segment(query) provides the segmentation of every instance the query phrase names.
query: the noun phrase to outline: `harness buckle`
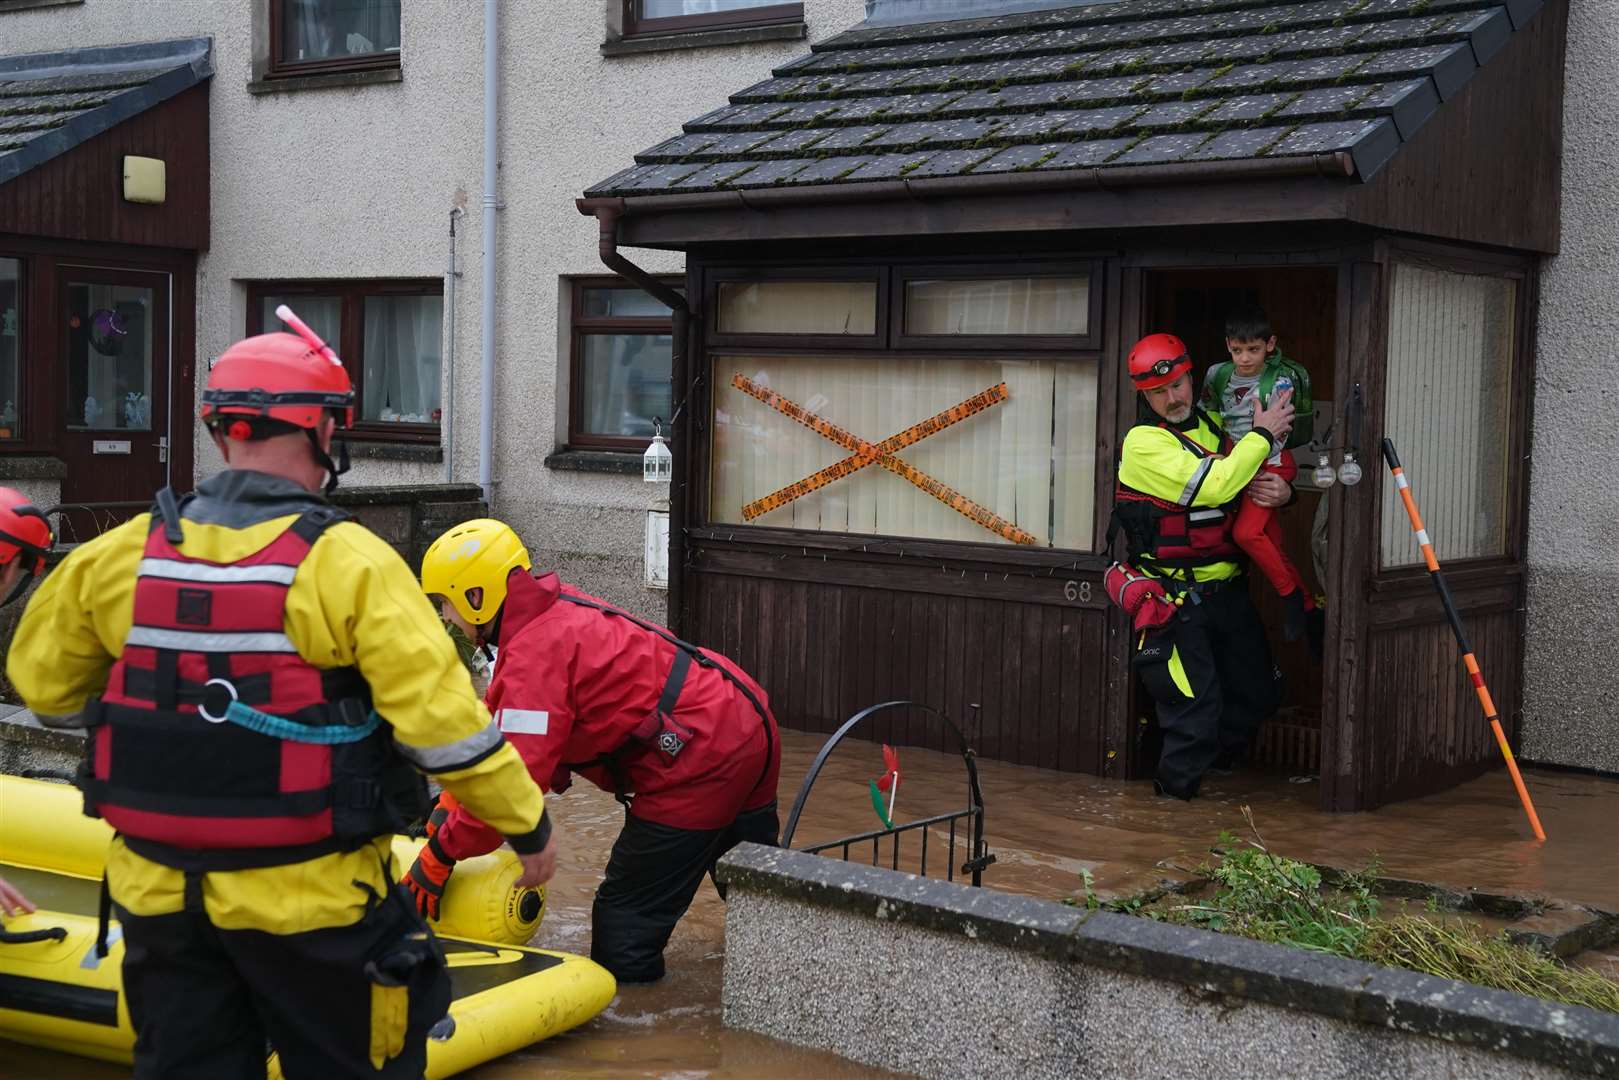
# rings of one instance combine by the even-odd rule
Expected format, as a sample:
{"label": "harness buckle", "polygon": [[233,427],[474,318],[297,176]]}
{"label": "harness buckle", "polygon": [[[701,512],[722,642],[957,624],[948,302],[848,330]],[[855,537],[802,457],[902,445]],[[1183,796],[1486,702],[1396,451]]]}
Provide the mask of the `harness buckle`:
{"label": "harness buckle", "polygon": [[[204,686],[204,696],[198,704],[198,712],[207,722],[219,724],[227,721],[229,707],[240,699],[237,689],[231,681],[224,678],[216,677],[208,679]],[[219,700],[209,689],[216,687],[222,688],[229,699],[219,708],[217,713],[210,710],[210,704]]]}

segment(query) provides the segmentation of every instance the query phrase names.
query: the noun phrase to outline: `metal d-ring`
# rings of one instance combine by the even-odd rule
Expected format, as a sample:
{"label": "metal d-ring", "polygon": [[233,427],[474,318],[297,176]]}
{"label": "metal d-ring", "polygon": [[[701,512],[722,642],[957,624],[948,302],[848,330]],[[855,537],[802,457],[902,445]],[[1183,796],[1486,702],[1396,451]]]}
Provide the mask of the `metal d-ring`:
{"label": "metal d-ring", "polygon": [[[215,677],[208,680],[204,685],[204,689],[217,685],[224,687],[230,698],[231,705],[239,700],[238,691],[228,679]],[[206,700],[198,703],[198,712],[206,721],[216,724],[226,722],[229,716],[222,714],[217,716],[212,714],[208,711]],[[226,708],[228,713],[228,704]]]}

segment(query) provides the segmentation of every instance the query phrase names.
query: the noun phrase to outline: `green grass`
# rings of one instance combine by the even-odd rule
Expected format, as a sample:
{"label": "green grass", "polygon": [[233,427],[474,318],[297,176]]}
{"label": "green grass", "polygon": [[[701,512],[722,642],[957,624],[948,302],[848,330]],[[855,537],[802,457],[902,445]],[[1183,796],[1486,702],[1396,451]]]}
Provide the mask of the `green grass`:
{"label": "green grass", "polygon": [[1444,924],[1416,914],[1380,919],[1377,862],[1326,887],[1319,870],[1308,864],[1277,855],[1263,842],[1247,806],[1242,809],[1252,835],[1248,840],[1223,832],[1218,843],[1219,861],[1198,868],[1213,886],[1212,895],[1196,898],[1173,894],[1102,901],[1095,894],[1088,874],[1083,875],[1085,907],[1116,911],[1384,965],[1619,1014],[1619,983],[1596,972],[1571,967],[1532,948],[1511,942],[1505,930],[1490,935],[1467,923]]}

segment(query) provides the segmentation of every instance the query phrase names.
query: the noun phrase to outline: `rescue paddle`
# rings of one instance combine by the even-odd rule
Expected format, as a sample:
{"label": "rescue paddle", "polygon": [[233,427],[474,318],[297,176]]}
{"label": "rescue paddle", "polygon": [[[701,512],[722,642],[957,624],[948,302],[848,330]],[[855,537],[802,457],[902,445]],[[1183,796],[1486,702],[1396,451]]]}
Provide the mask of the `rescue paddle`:
{"label": "rescue paddle", "polygon": [[1390,469],[1433,582],[1440,598],[1462,655],[1462,660],[1472,682],[1486,718],[1489,722],[1537,841],[1544,841],[1546,837],[1499,720],[1493,701],[1466,636],[1447,584],[1420,516],[1407,480],[1391,439],[1383,438],[1382,452]]}

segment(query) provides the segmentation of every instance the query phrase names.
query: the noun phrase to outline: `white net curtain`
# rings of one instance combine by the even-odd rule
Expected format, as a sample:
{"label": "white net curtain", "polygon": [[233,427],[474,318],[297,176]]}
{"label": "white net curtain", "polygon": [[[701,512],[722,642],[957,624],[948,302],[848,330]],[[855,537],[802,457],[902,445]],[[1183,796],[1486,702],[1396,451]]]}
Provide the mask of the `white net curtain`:
{"label": "white net curtain", "polygon": [[[1410,479],[1426,527],[1441,562],[1504,555],[1510,479],[1512,380],[1517,298],[1516,283],[1510,279],[1401,264],[1396,267],[1390,309],[1386,427]],[[1421,564],[1424,560],[1392,483],[1383,488],[1381,515],[1381,563],[1386,568]]]}
{"label": "white net curtain", "polygon": [[368,296],[364,305],[364,378],[361,389],[361,420],[429,424],[438,422],[442,357],[442,298],[438,296]]}
{"label": "white net curtain", "polygon": [[[1088,549],[1093,545],[1097,372],[1094,363],[1055,360],[941,359],[885,356],[801,359],[714,357],[715,410],[712,518],[723,523],[744,523],[743,507],[846,457],[851,453],[731,384],[738,373],[861,438],[876,443],[1004,381],[1008,397],[897,452],[896,457],[1034,536],[1040,546]],[[753,519],[751,524],[848,533],[998,543],[1011,542],[880,465],[873,464]]]}

